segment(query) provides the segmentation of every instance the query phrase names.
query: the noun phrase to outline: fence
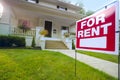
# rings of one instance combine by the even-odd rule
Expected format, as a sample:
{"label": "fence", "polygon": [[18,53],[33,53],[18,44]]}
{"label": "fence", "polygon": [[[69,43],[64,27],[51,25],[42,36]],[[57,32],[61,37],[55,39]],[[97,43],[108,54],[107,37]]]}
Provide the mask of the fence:
{"label": "fence", "polygon": [[11,27],[11,34],[14,35],[27,36],[35,36],[36,32],[36,30],[30,30],[26,31],[18,28]]}

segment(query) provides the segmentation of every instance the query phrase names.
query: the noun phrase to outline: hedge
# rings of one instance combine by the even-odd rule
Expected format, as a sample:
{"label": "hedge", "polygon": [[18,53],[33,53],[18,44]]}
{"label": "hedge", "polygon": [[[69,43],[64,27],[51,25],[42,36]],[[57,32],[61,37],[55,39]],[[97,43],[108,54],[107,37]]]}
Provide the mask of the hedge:
{"label": "hedge", "polygon": [[75,49],[74,39],[73,41],[72,39],[72,49]]}
{"label": "hedge", "polygon": [[0,47],[25,47],[25,38],[24,37],[12,36],[0,36]]}

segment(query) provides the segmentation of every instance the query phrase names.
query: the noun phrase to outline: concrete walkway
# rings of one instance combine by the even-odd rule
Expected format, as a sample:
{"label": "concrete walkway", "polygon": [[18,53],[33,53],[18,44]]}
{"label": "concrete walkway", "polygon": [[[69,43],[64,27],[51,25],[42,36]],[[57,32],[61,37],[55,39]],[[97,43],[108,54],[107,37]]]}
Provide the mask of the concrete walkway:
{"label": "concrete walkway", "polygon": [[[77,60],[86,64],[92,67],[104,72],[114,77],[118,78],[118,64],[104,60],[93,57],[86,55],[77,53]],[[73,50],[52,50],[50,51],[55,51],[60,52],[66,55],[75,59],[75,51]]]}

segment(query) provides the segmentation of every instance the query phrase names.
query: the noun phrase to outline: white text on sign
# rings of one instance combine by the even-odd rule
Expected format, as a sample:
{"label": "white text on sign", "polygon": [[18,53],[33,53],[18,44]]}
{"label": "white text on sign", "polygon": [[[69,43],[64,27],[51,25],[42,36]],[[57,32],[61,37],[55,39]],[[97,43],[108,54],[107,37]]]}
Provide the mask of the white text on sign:
{"label": "white text on sign", "polygon": [[[94,26],[92,25],[96,25],[100,23],[104,23],[105,21],[105,14],[100,14],[102,15],[99,15],[94,18],[94,17],[89,19],[82,22],[81,23],[81,27],[80,25],[81,30],[79,31],[78,31],[77,35],[78,33],[78,38],[82,38],[87,37],[96,36],[108,34],[108,27],[112,26],[112,22],[106,23],[99,26]],[[103,31],[103,32],[101,35],[100,32],[101,28]],[[86,29],[84,29],[85,26],[89,27]]]}

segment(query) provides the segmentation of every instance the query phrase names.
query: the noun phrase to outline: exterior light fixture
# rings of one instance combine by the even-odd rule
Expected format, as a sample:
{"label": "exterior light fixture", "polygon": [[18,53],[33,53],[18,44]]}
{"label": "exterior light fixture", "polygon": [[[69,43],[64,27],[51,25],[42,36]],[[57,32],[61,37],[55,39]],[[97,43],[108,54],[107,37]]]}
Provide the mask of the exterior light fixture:
{"label": "exterior light fixture", "polygon": [[0,19],[2,17],[3,11],[3,6],[0,2]]}

